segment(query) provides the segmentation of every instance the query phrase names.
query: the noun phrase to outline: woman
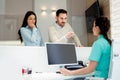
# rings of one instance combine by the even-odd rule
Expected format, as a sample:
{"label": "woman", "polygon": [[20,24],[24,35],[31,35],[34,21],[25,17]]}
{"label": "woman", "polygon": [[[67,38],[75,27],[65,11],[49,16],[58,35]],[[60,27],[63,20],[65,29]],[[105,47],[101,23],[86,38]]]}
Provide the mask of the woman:
{"label": "woman", "polygon": [[74,75],[78,74],[82,75],[83,74],[87,74],[93,72],[94,72],[94,76],[97,77],[105,78],[105,80],[108,76],[109,68],[110,61],[111,49],[111,41],[112,40],[108,39],[107,32],[108,32],[110,27],[110,23],[108,19],[105,17],[101,17],[97,18],[94,22],[93,27],[93,34],[99,38],[94,42],[94,43],[92,47],[92,50],[90,55],[89,58],[90,61],[87,67],[81,69],[75,70],[69,71],[71,70],[64,69],[64,68],[59,71],[64,75]]}
{"label": "woman", "polygon": [[24,42],[25,46],[43,46],[43,43],[41,35],[36,25],[37,19],[36,14],[32,11],[28,11],[25,16],[21,27],[18,33],[20,37],[21,42]]}

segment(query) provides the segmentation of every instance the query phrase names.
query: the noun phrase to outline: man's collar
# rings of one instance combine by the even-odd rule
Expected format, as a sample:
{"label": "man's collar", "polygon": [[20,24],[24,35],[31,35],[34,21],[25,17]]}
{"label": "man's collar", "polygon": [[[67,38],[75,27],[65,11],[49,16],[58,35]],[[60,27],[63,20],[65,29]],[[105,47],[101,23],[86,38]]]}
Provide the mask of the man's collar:
{"label": "man's collar", "polygon": [[55,24],[55,26],[60,29],[62,28],[62,27],[58,25],[57,21]]}

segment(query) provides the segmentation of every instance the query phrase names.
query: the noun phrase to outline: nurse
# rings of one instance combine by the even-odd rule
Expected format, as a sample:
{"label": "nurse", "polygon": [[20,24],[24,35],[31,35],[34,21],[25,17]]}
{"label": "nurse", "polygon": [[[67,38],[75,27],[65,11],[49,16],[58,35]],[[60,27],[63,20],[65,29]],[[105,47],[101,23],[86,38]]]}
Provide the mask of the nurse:
{"label": "nurse", "polygon": [[98,39],[93,43],[92,48],[91,55],[90,53],[89,59],[90,61],[87,67],[81,69],[73,70],[68,70],[64,68],[63,68],[59,71],[64,75],[76,75],[81,74],[79,75],[87,74],[93,72],[94,72],[94,76],[97,77],[106,78],[104,79],[108,78],[109,67],[110,63],[111,47],[111,40],[109,39],[107,34],[110,28],[110,21],[105,17],[98,17],[100,18],[96,18],[93,25],[93,35],[98,37]]}

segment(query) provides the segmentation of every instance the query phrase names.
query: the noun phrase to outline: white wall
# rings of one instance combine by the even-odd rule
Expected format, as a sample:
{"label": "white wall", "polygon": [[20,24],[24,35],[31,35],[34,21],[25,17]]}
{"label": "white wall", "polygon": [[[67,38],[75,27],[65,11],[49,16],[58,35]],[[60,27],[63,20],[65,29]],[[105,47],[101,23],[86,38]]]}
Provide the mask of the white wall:
{"label": "white wall", "polygon": [[87,46],[88,45],[87,34],[86,24],[85,19],[86,21],[85,16],[72,16],[72,28],[73,28],[75,33],[76,33],[79,38],[81,43],[83,46]]}
{"label": "white wall", "polygon": [[8,40],[6,41],[11,40],[17,40],[18,38],[18,31],[22,23],[23,19],[23,17],[28,10],[33,10],[33,3],[34,5],[33,1],[35,0],[0,0],[0,40],[4,41]]}
{"label": "white wall", "polygon": [[[78,16],[82,16],[86,14],[84,14],[85,12],[86,4],[86,0],[72,0],[72,4],[71,7],[72,5],[71,11],[72,9],[72,15],[75,16],[75,15]],[[68,1],[69,1],[70,0],[68,0]]]}
{"label": "white wall", "polygon": [[33,10],[33,3],[34,5],[33,1],[35,0],[6,0],[5,5],[5,14],[8,15],[25,15],[25,13],[29,10]]}
{"label": "white wall", "polygon": [[67,0],[67,5],[68,15],[69,19],[68,20],[70,24],[71,24],[74,31],[76,33],[80,40],[82,45],[87,46],[88,43],[87,38],[87,32],[86,25],[85,12],[86,4],[86,0]]}
{"label": "white wall", "polygon": [[0,15],[4,14],[5,12],[5,0],[0,0]]}
{"label": "white wall", "polygon": [[5,9],[5,0],[0,0],[0,37],[2,37],[3,32],[1,28],[2,27],[4,23],[4,19]]}
{"label": "white wall", "polygon": [[[53,8],[59,9],[60,8],[66,9],[66,0],[35,0],[35,13],[37,14],[37,18],[38,18],[37,24],[41,32],[44,42],[48,41],[48,27],[52,25],[55,21],[55,18],[50,14],[52,13],[51,10]],[[44,8],[45,7],[47,11],[47,14],[43,16],[41,13],[41,8]]]}

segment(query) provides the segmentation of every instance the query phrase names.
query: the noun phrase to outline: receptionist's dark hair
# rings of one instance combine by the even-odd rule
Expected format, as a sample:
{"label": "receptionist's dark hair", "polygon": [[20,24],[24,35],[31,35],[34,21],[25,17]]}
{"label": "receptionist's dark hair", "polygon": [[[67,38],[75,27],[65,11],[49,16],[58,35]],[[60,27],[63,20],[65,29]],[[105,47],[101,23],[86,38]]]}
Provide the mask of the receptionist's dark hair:
{"label": "receptionist's dark hair", "polygon": [[95,19],[95,25],[99,27],[100,31],[100,35],[101,33],[109,43],[111,46],[111,40],[109,39],[107,34],[110,28],[110,22],[107,17],[99,17]]}

